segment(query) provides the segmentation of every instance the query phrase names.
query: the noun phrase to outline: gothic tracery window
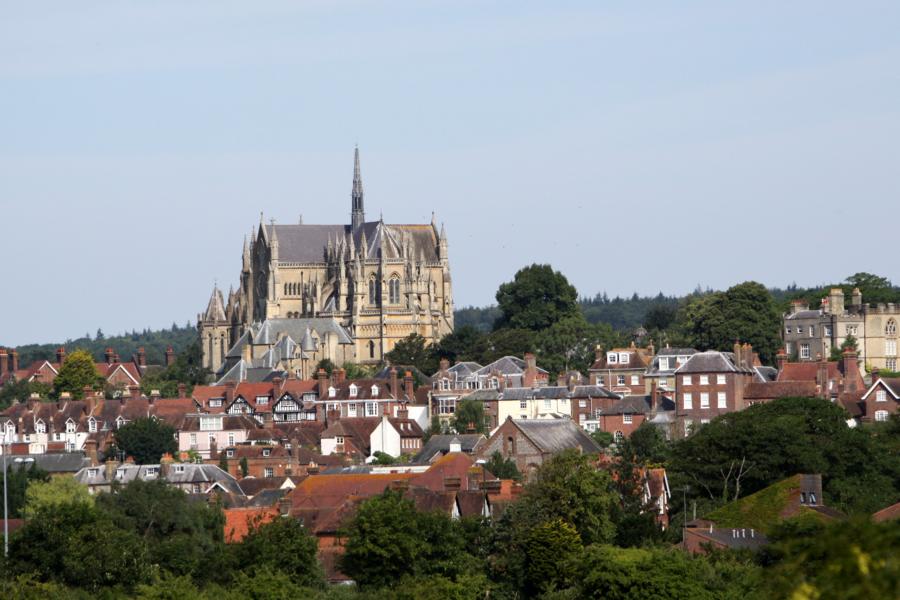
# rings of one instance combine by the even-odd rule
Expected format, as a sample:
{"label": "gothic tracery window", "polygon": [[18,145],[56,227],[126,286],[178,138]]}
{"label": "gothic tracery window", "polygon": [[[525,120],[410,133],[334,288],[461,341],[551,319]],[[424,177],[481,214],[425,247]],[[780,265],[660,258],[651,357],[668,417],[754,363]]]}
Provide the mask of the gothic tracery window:
{"label": "gothic tracery window", "polygon": [[369,297],[368,303],[375,306],[377,299],[377,288],[375,279],[371,278],[369,281],[369,289],[368,293]]}
{"label": "gothic tracery window", "polygon": [[894,319],[890,319],[887,323],[885,329],[885,335],[892,337],[897,335],[897,324]]}
{"label": "gothic tracery window", "polygon": [[389,282],[389,302],[392,304],[399,304],[400,300],[400,283],[399,278],[393,276]]}

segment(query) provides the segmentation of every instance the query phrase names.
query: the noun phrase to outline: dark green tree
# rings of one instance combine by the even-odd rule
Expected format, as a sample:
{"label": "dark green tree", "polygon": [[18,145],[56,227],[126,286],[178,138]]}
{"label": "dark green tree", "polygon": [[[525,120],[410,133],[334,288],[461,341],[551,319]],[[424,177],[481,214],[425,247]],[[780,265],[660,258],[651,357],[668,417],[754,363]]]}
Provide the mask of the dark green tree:
{"label": "dark green tree", "polygon": [[504,458],[499,451],[492,453],[489,459],[484,465],[484,468],[490,473],[500,479],[513,479],[517,481],[521,480],[521,474],[518,469],[515,462],[509,458]]}
{"label": "dark green tree", "polygon": [[82,398],[86,386],[101,390],[105,382],[102,376],[97,372],[94,359],[87,350],[77,349],[66,357],[54,381],[54,390],[56,395],[66,392],[70,393],[73,398]]}
{"label": "dark green tree", "polygon": [[159,463],[163,454],[176,454],[178,447],[175,437],[175,429],[169,425],[152,417],[134,419],[117,430],[115,434],[116,447],[127,456],[132,456],[137,464],[152,464]]}
{"label": "dark green tree", "polygon": [[677,311],[676,307],[669,304],[660,304],[652,307],[648,310],[644,319],[644,325],[647,330],[657,330],[662,331],[666,330],[672,325],[675,320]]}
{"label": "dark green tree", "polygon": [[241,471],[241,477],[244,478],[248,476],[249,472],[249,467],[248,462],[246,457],[242,457],[239,463],[240,473]]}
{"label": "dark green tree", "polygon": [[471,325],[458,327],[451,333],[443,337],[435,348],[435,352],[439,358],[444,358],[448,360],[452,363],[464,361],[476,361],[480,358],[476,352],[477,347],[481,344],[486,335],[484,332],[480,331]]}
{"label": "dark green tree", "polygon": [[458,433],[485,433],[486,429],[486,419],[484,411],[484,407],[481,401],[464,398],[458,402],[453,416],[451,419],[451,427]]}
{"label": "dark green tree", "polygon": [[692,347],[725,351],[730,350],[736,340],[750,343],[763,362],[772,362],[780,345],[781,318],[771,294],[764,286],[755,282],[746,282],[734,286],[725,291],[696,296],[686,301],[679,311],[674,328],[676,340]]}
{"label": "dark green tree", "polygon": [[830,361],[840,361],[843,357],[843,352],[849,349],[854,352],[858,352],[858,343],[855,337],[851,335],[846,338],[841,344],[840,346],[832,346],[829,358]]}
{"label": "dark green tree", "polygon": [[591,433],[592,439],[602,448],[606,448],[613,444],[614,438],[613,434],[599,429],[597,429]]}
{"label": "dark green tree", "polygon": [[373,453],[374,459],[371,464],[380,465],[391,465],[396,463],[397,459],[391,455],[381,451],[377,451]]}
{"label": "dark green tree", "polygon": [[529,532],[525,544],[525,553],[527,560],[526,585],[525,590],[527,597],[535,597],[541,594],[567,588],[573,584],[579,567],[579,560],[583,551],[581,539],[575,527],[562,519],[556,519],[551,521],[540,523]]}
{"label": "dark green tree", "polygon": [[567,317],[581,316],[577,302],[577,291],[560,272],[556,271],[549,265],[534,264],[518,271],[515,275],[513,281],[502,284],[496,295],[501,314],[495,325],[495,329],[507,328],[540,331]]}
{"label": "dark green tree", "polygon": [[413,366],[423,373],[430,374],[438,370],[438,358],[434,350],[423,336],[414,333],[396,343],[393,349],[384,356],[385,360],[392,365]]}
{"label": "dark green tree", "polygon": [[499,329],[482,338],[476,346],[473,354],[479,358],[475,361],[485,365],[505,356],[514,356],[521,357],[527,352],[534,352],[536,333],[525,329]]}
{"label": "dark green tree", "polygon": [[[49,481],[50,477],[47,472],[37,467],[36,463],[25,464],[14,462],[15,457],[7,456],[7,472],[6,477],[8,510],[10,518],[21,518],[26,504],[27,490],[31,483],[44,483]],[[0,470],[4,461],[0,458]]]}
{"label": "dark green tree", "polygon": [[329,377],[331,376],[336,367],[334,363],[329,359],[325,358],[317,362],[316,369],[317,374],[319,370],[324,370]]}
{"label": "dark green tree", "polygon": [[229,468],[228,461],[226,454],[222,451],[219,458],[219,468],[225,472],[229,472]]}
{"label": "dark green tree", "polygon": [[288,517],[276,519],[252,529],[237,548],[238,564],[248,566],[252,565],[253,569],[266,568],[289,575],[294,583],[308,587],[321,587],[324,583],[324,575],[317,558],[318,545],[315,537],[306,530],[300,520]]}
{"label": "dark green tree", "polygon": [[537,334],[535,340],[536,352],[541,365],[552,374],[574,370],[581,372],[586,372],[595,359],[595,350],[598,346],[610,348],[621,344],[624,340],[623,335],[615,333],[608,324],[590,324],[581,316],[565,317]]}

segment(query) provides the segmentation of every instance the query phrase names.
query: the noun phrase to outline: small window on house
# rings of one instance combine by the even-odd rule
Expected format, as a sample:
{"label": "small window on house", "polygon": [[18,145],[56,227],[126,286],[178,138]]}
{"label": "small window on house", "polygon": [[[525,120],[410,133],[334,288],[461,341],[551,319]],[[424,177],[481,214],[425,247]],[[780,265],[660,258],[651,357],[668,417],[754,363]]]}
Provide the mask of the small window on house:
{"label": "small window on house", "polygon": [[522,410],[527,409],[527,400],[525,399],[521,399],[520,402],[520,409]]}
{"label": "small window on house", "polygon": [[371,396],[371,397],[376,398],[378,397],[379,393],[379,387],[376,385],[372,385],[370,390]]}
{"label": "small window on house", "polygon": [[269,457],[271,454],[271,449],[265,448],[267,449],[263,449],[262,454],[263,457]]}
{"label": "small window on house", "polygon": [[365,404],[366,412],[366,417],[373,417],[378,415],[378,406],[376,402],[368,402]]}
{"label": "small window on house", "polygon": [[38,421],[35,426],[35,429],[36,433],[46,433],[46,426],[43,421]]}
{"label": "small window on house", "polygon": [[335,397],[336,393],[336,389],[332,386],[331,385],[328,389],[328,394],[331,398]]}
{"label": "small window on house", "polygon": [[209,400],[209,406],[212,407],[221,407],[222,405],[222,399],[218,398],[214,398]]}
{"label": "small window on house", "polygon": [[716,377],[717,384],[720,385],[725,385],[726,383],[726,376],[723,374],[718,374]]}
{"label": "small window on house", "polygon": [[885,352],[886,356],[891,357],[897,355],[897,339],[887,339],[885,342]]}
{"label": "small window on house", "polygon": [[622,364],[628,364],[630,361],[629,353],[620,353],[619,356],[619,363]]}
{"label": "small window on house", "polygon": [[274,469],[270,467],[266,467],[264,470],[264,477],[269,478],[274,477]]}
{"label": "small window on house", "polygon": [[824,332],[824,336],[830,338],[832,335],[832,330],[831,326],[823,326]]}
{"label": "small window on house", "polygon": [[268,396],[257,396],[256,399],[256,404],[259,405],[268,405],[269,401],[269,400]]}
{"label": "small window on house", "polygon": [[800,503],[803,504],[807,504],[807,495],[805,492],[801,492],[800,495]]}
{"label": "small window on house", "polygon": [[99,476],[99,469],[95,468],[92,468],[88,470],[88,477],[91,478],[95,478]]}
{"label": "small window on house", "polygon": [[700,394],[700,407],[703,408],[709,408],[709,394],[705,392],[704,392]]}
{"label": "small window on house", "polygon": [[800,344],[800,359],[810,359],[810,347],[808,343]]}
{"label": "small window on house", "polygon": [[809,504],[812,505],[816,505],[817,503],[817,498],[815,493],[811,491],[808,495]]}
{"label": "small window on house", "polygon": [[72,421],[67,421],[66,426],[66,432],[69,433],[74,433],[76,430],[76,426],[74,422]]}
{"label": "small window on house", "polygon": [[633,422],[633,415],[629,414],[625,414],[624,416],[623,414],[623,423],[626,424],[632,424]]}
{"label": "small window on house", "polygon": [[889,416],[889,415],[888,411],[884,410],[880,410],[875,412],[875,421],[882,422],[887,421]]}
{"label": "small window on house", "polygon": [[630,379],[630,384],[633,386],[639,385],[640,380],[640,376],[638,375],[632,375]]}
{"label": "small window on house", "polygon": [[809,327],[809,337],[814,337],[815,335],[815,326],[811,325]]}
{"label": "small window on house", "polygon": [[692,408],[692,394],[690,393],[687,393],[683,394],[683,408],[686,410],[691,410]]}
{"label": "small window on house", "polygon": [[786,326],[786,334],[788,334],[788,335],[792,333],[792,329],[789,325],[787,328]]}
{"label": "small window on house", "polygon": [[544,409],[547,410],[551,409],[552,405],[552,400],[550,399],[544,399],[543,402]]}
{"label": "small window on house", "polygon": [[613,352],[609,352],[611,353],[607,353],[607,363],[610,364],[617,364],[618,362],[618,354]]}
{"label": "small window on house", "polygon": [[887,323],[885,329],[885,335],[893,337],[897,335],[897,324],[894,319],[890,319]]}
{"label": "small window on house", "polygon": [[389,282],[389,302],[392,304],[400,304],[400,280],[396,277],[392,277]]}
{"label": "small window on house", "polygon": [[358,389],[356,385],[355,384],[351,384],[349,388],[349,393],[350,397],[356,397],[357,395]]}
{"label": "small window on house", "polygon": [[227,458],[233,458],[235,454],[235,451],[232,449],[228,449],[227,451],[226,449],[226,454]]}
{"label": "small window on house", "polygon": [[338,445],[343,445],[344,443],[344,437],[342,436],[335,436],[335,443]]}
{"label": "small window on house", "polygon": [[683,376],[682,377],[682,384],[685,385],[692,385],[692,379],[690,375],[685,375]]}
{"label": "small window on house", "polygon": [[709,385],[709,379],[708,375],[700,375],[699,378],[699,385]]}
{"label": "small window on house", "polygon": [[614,439],[616,444],[622,444],[624,440],[624,436],[623,432],[619,431],[615,431],[614,435]]}
{"label": "small window on house", "polygon": [[584,399],[580,399],[579,402],[579,408],[586,408],[587,404],[587,401]]}
{"label": "small window on house", "polygon": [[174,468],[174,472],[177,473],[184,473],[185,471],[185,469],[184,465],[176,465]]}
{"label": "small window on house", "polygon": [[876,402],[885,402],[887,399],[885,390],[880,389],[876,391]]}
{"label": "small window on house", "polygon": [[602,386],[606,385],[605,384],[605,381],[603,376],[598,376],[597,379],[597,385]]}
{"label": "small window on house", "polygon": [[617,378],[617,385],[621,386],[624,385],[626,380],[625,375],[618,375]]}
{"label": "small window on house", "polygon": [[97,426],[97,422],[93,417],[89,419],[88,424],[89,432],[96,432],[98,428]]}
{"label": "small window on house", "polygon": [[357,415],[357,404],[353,403],[352,403],[348,405],[348,416],[351,417],[356,417]]}
{"label": "small window on house", "polygon": [[718,392],[717,397],[717,407],[721,409],[727,408],[727,397],[726,392]]}

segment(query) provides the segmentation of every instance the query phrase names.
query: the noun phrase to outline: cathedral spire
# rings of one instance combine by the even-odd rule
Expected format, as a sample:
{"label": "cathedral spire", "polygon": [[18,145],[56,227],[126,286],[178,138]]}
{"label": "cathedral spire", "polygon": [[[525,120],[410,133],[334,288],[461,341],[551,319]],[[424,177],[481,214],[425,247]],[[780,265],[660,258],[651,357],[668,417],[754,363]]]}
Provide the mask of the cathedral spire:
{"label": "cathedral spire", "polygon": [[363,190],[361,178],[359,154],[358,146],[354,152],[354,171],[351,197],[352,201],[351,226],[353,231],[358,230],[365,221],[363,194]]}
{"label": "cathedral spire", "polygon": [[244,243],[242,259],[243,272],[249,272],[251,268],[251,254],[249,242],[247,237],[245,235],[244,239]]}

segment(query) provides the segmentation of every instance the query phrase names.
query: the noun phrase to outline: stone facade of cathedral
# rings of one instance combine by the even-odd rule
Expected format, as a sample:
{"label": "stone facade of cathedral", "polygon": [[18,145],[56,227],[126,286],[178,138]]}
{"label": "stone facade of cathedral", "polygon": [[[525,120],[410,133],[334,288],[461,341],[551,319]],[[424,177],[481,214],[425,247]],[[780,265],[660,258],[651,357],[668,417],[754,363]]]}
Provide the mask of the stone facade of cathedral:
{"label": "stone facade of cathedral", "polygon": [[239,287],[226,298],[215,288],[206,311],[197,317],[205,366],[220,375],[239,366],[243,369],[281,368],[302,377],[311,376],[310,366],[327,357],[340,366],[344,361],[375,365],[401,339],[416,332],[433,343],[453,330],[453,301],[446,231],[435,223],[394,225],[366,220],[358,148],[354,157],[351,221],[350,225],[278,224],[261,222],[244,245]]}

